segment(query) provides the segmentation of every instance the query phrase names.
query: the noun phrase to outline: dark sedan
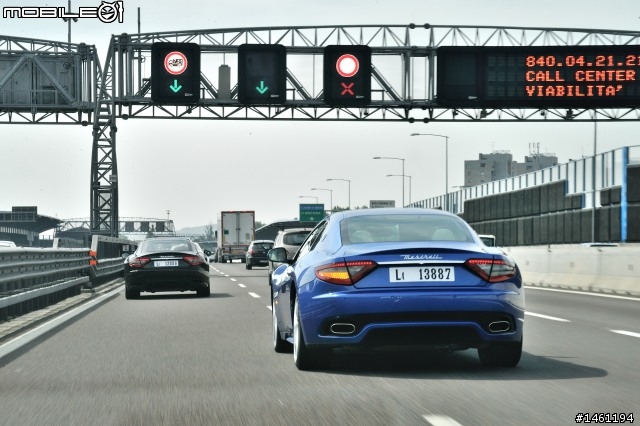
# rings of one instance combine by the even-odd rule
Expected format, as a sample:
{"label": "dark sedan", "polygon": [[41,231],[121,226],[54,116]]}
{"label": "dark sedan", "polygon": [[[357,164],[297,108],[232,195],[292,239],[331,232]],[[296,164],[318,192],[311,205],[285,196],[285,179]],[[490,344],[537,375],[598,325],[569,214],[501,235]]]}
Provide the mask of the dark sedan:
{"label": "dark sedan", "polygon": [[292,346],[295,365],[302,370],[324,368],[329,365],[333,349],[343,347],[391,347],[401,345],[427,345],[449,350],[477,349],[481,363],[486,366],[516,366],[521,358],[524,320],[524,295],[521,275],[516,263],[498,248],[486,246],[467,223],[455,215],[437,210],[412,209],[368,209],[334,213],[323,220],[308,236],[292,260],[287,260],[284,248],[274,248],[269,253],[269,260],[277,262],[287,262],[275,270],[271,277],[273,347],[278,352],[287,352]]}
{"label": "dark sedan", "polygon": [[136,251],[125,260],[125,295],[127,299],[139,298],[141,292],[196,291],[198,296],[207,298],[210,294],[210,288],[209,265],[204,253],[190,240],[186,238],[151,238],[141,242]]}
{"label": "dark sedan", "polygon": [[268,261],[267,254],[270,249],[273,248],[274,242],[273,240],[255,240],[250,243],[245,256],[245,267],[250,270],[254,266],[267,266],[269,262]]}

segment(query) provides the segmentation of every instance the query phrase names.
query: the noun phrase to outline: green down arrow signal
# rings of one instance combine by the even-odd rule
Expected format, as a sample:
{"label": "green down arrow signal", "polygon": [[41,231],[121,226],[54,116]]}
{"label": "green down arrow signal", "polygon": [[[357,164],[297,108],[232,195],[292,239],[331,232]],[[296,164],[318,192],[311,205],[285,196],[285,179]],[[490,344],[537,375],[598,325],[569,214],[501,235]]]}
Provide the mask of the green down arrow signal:
{"label": "green down arrow signal", "polygon": [[256,89],[260,94],[264,94],[268,89],[269,88],[265,86],[264,81],[261,81],[259,87],[256,87]]}
{"label": "green down arrow signal", "polygon": [[175,93],[176,93],[181,90],[182,86],[178,83],[177,79],[174,79],[173,85],[170,85],[169,88]]}

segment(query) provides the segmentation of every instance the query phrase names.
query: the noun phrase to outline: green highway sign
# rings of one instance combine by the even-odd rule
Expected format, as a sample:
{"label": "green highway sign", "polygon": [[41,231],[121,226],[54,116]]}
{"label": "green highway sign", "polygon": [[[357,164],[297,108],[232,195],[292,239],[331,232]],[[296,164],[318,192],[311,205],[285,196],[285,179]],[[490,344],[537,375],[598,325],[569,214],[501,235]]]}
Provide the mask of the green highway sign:
{"label": "green highway sign", "polygon": [[322,220],[325,216],[324,204],[300,204],[299,220],[302,222],[318,222]]}

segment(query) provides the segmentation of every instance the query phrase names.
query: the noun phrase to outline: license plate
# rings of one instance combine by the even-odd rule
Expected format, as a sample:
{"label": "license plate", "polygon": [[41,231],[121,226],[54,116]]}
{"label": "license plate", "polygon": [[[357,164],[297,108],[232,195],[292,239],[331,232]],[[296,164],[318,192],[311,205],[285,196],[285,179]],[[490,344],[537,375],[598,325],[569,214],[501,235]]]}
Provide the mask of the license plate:
{"label": "license plate", "polygon": [[173,267],[178,266],[178,260],[164,260],[162,261],[154,261],[154,266],[157,267]]}
{"label": "license plate", "polygon": [[390,282],[451,282],[455,280],[454,267],[431,266],[426,267],[406,267],[390,268],[389,272]]}

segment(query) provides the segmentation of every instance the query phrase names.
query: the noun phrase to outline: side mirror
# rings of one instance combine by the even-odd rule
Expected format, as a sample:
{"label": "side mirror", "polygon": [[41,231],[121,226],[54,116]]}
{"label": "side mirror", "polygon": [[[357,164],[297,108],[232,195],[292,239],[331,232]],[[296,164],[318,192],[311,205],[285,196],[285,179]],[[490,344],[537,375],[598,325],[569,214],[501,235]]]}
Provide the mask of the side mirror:
{"label": "side mirror", "polygon": [[206,256],[211,256],[212,252],[210,250],[206,250],[205,248],[204,252]]}
{"label": "side mirror", "polygon": [[273,262],[278,262],[282,263],[287,261],[287,254],[286,250],[282,247],[278,247],[270,250],[267,254],[268,259]]}

